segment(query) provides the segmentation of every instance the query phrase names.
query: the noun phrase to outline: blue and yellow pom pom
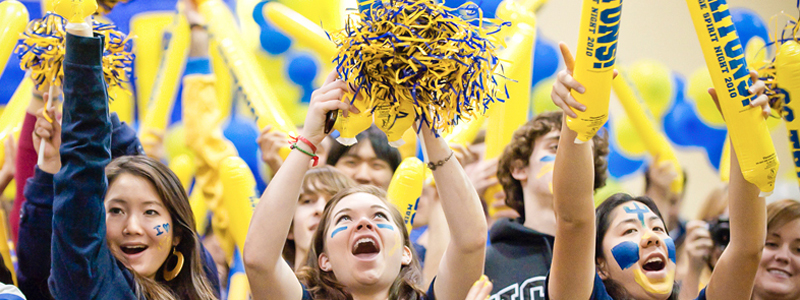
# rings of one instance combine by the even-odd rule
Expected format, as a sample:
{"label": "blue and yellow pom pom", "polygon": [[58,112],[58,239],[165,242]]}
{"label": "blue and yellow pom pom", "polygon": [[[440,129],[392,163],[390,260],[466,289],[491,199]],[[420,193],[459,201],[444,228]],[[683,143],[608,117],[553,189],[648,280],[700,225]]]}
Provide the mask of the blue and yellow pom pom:
{"label": "blue and yellow pom pom", "polygon": [[[51,83],[61,87],[63,79],[63,70],[62,66],[65,53],[66,19],[56,14],[48,12],[42,18],[31,21],[18,44],[15,52],[19,57],[22,70],[30,70],[36,88],[43,91],[44,87]],[[120,86],[124,82],[129,82],[131,77],[131,71],[134,55],[132,51],[132,40],[123,33],[116,30],[116,25],[93,21],[94,32],[104,36],[103,68],[105,79],[109,86]]]}
{"label": "blue and yellow pom pom", "polygon": [[436,131],[447,132],[461,120],[468,121],[480,113],[484,113],[488,104],[498,99],[496,90],[498,85],[494,77],[498,61],[494,45],[502,42],[491,36],[509,23],[497,24],[483,18],[477,5],[469,3],[457,8],[449,8],[435,0],[359,0],[359,20],[349,19],[343,30],[333,34],[332,38],[339,50],[334,62],[341,78],[352,85],[356,93],[367,99],[370,109],[389,104],[396,108],[404,101],[413,102],[418,117]]}

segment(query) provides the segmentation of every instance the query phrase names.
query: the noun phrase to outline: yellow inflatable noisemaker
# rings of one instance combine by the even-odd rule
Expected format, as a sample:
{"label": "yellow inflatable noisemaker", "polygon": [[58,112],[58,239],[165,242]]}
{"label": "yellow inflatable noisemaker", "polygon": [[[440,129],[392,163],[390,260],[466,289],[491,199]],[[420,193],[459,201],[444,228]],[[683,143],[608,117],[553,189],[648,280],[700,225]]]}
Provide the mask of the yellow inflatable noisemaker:
{"label": "yellow inflatable noisemaker", "polygon": [[259,197],[255,195],[256,189],[256,185],[255,180],[246,163],[239,156],[230,156],[221,161],[219,167],[219,176],[221,180],[223,188],[223,195],[222,206],[227,212],[229,216],[229,230],[238,248],[243,249],[245,240],[254,209],[259,201]]}
{"label": "yellow inflatable noisemaker", "polygon": [[421,196],[425,177],[425,164],[416,157],[410,157],[403,160],[395,172],[388,188],[387,193],[387,197],[391,203],[395,205],[403,217],[404,223],[408,232],[412,230],[413,221],[416,211],[419,198]]}
{"label": "yellow inflatable noisemaker", "polygon": [[0,2],[0,75],[1,75],[6,66],[8,60],[19,38],[20,34],[24,31],[29,20],[29,16],[27,10],[23,4],[15,0],[7,0],[9,1]]}
{"label": "yellow inflatable noisemaker", "polygon": [[743,47],[740,42],[725,0],[686,0],[702,48],[708,69],[717,92],[722,113],[725,118],[729,136],[737,153],[738,161],[745,179],[754,184],[762,191],[762,196],[770,195],[773,190],[779,164],[770,134],[759,107],[751,107],[750,102],[756,98],[747,89],[752,85]]}
{"label": "yellow inflatable noisemaker", "polygon": [[622,0],[584,0],[582,10],[577,53],[575,62],[574,75],[575,80],[582,83],[585,88],[585,93],[572,92],[572,96],[587,108],[585,112],[575,110],[577,118],[567,117],[567,124],[570,129],[579,133],[575,143],[582,143],[591,139],[608,119],[608,109],[613,71],[615,63],[618,35],[620,25],[622,4]]}
{"label": "yellow inflatable noisemaker", "polygon": [[783,114],[788,133],[790,150],[794,159],[795,172],[800,181],[800,121],[796,120],[800,117],[794,112],[800,113],[800,44],[796,41],[792,40],[783,43],[780,47],[775,59],[776,77],[779,81],[778,86],[786,92],[785,102],[783,108]]}
{"label": "yellow inflatable noisemaker", "polygon": [[657,129],[652,117],[643,101],[637,97],[635,92],[631,86],[627,83],[624,74],[620,74],[618,77],[612,80],[612,86],[633,126],[642,140],[650,155],[657,159],[656,163],[660,163],[665,161],[669,161],[677,175],[669,187],[673,193],[680,193],[683,189],[683,174],[682,169],[673,149],[663,134]]}

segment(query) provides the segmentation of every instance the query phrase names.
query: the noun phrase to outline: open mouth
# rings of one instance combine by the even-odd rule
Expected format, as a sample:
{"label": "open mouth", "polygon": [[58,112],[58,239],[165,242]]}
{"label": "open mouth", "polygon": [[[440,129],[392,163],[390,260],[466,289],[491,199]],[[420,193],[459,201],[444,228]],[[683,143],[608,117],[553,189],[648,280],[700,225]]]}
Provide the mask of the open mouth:
{"label": "open mouth", "polygon": [[791,274],[783,270],[777,269],[768,269],[768,272],[772,275],[776,277],[783,278],[788,278],[792,276]]}
{"label": "open mouth", "polygon": [[380,249],[377,243],[373,238],[369,237],[363,237],[358,240],[355,244],[352,250],[352,254],[360,258],[368,258],[378,254]]}
{"label": "open mouth", "polygon": [[129,255],[133,255],[138,254],[142,252],[148,248],[148,246],[144,245],[136,245],[134,246],[120,246],[121,251],[126,254]]}
{"label": "open mouth", "polygon": [[642,266],[643,271],[648,271],[652,272],[659,271],[663,270],[666,266],[666,263],[662,257],[658,256],[654,256],[646,261]]}

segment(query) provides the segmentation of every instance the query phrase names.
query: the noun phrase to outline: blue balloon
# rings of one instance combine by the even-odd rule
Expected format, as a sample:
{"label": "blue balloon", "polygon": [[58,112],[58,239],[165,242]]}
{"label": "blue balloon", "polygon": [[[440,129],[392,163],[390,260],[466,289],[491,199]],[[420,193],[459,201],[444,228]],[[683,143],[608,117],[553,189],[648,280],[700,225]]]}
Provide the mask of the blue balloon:
{"label": "blue balloon", "polygon": [[263,26],[262,24],[261,28],[260,39],[260,43],[263,49],[269,53],[273,55],[279,55],[287,51],[291,46],[292,42],[290,38],[269,26]]}
{"label": "blue balloon", "polygon": [[446,6],[453,8],[459,7],[467,2],[472,2],[478,5],[481,9],[483,13],[483,18],[495,18],[495,15],[497,8],[502,0],[446,0],[445,3]]}
{"label": "blue balloon", "polygon": [[719,170],[721,159],[723,149],[727,134],[727,129],[718,129],[707,127],[704,131],[698,134],[702,137],[703,144],[699,145],[704,148],[708,159],[711,164],[715,169]]}
{"label": "blue balloon", "polygon": [[257,4],[254,8],[252,16],[255,22],[262,27],[267,26],[268,26],[264,16],[263,13],[263,6],[269,2],[270,1],[262,1]]}
{"label": "blue balloon", "polygon": [[681,146],[696,146],[702,143],[697,141],[704,138],[698,135],[702,130],[708,128],[698,117],[694,109],[692,104],[687,102],[685,98],[685,79],[681,76],[675,73],[674,78],[674,85],[675,95],[673,107],[663,118],[663,126],[665,133],[670,140],[674,143]]}
{"label": "blue balloon", "polygon": [[291,81],[299,85],[308,85],[313,82],[317,75],[318,69],[318,65],[315,58],[306,53],[301,53],[301,54],[294,56],[289,63],[287,67],[287,72]]}
{"label": "blue balloon", "polygon": [[767,44],[770,40],[768,30],[766,24],[758,14],[750,9],[737,7],[729,9],[732,20],[736,28],[742,46],[744,47],[750,39],[757,36],[762,38]]}
{"label": "blue balloon", "polygon": [[260,158],[258,154],[259,146],[255,142],[260,132],[256,126],[255,122],[252,120],[234,113],[223,131],[224,136],[233,143],[239,155],[247,164],[255,178],[259,195],[264,191],[266,185],[258,170],[258,166]]}
{"label": "blue balloon", "polygon": [[306,104],[310,103],[310,99],[313,92],[315,90],[313,85],[309,84],[304,84],[306,85],[302,85],[302,90],[303,94],[300,100],[300,102]]}
{"label": "blue balloon", "polygon": [[557,72],[560,63],[559,54],[559,50],[556,44],[551,41],[544,38],[539,31],[536,38],[534,53],[533,66],[532,87],[542,80],[552,76]]}
{"label": "blue balloon", "polygon": [[610,152],[608,156],[608,170],[611,176],[617,179],[624,177],[639,171],[645,164],[645,160],[634,160],[627,158],[620,153],[620,151],[614,143],[610,143],[609,148],[610,148]]}

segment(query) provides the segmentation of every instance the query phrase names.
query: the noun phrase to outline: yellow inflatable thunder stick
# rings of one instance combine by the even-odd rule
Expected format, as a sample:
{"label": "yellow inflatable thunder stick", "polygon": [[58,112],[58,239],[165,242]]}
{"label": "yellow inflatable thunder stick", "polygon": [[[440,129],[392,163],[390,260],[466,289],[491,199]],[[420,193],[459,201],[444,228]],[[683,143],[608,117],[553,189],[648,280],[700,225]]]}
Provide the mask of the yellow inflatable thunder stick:
{"label": "yellow inflatable thunder stick", "polygon": [[308,47],[319,55],[325,64],[323,70],[330,70],[332,67],[332,59],[336,56],[337,52],[336,46],[328,37],[324,30],[316,23],[306,18],[302,15],[280,3],[271,1],[263,6],[263,14],[268,21],[273,25],[285,33],[295,41]]}
{"label": "yellow inflatable thunder stick", "polygon": [[208,207],[205,199],[203,196],[203,192],[198,188],[194,188],[191,192],[189,196],[189,201],[191,209],[195,219],[196,230],[199,235],[204,235],[207,233],[205,232],[207,225]]}
{"label": "yellow inflatable thunder stick", "polygon": [[[160,66],[162,56],[164,51],[164,47],[156,46],[145,47],[137,46],[134,50],[136,57],[134,71],[136,79],[137,103],[139,120],[143,120],[146,116],[150,98],[156,78],[153,74],[157,74]],[[176,14],[172,12],[145,12],[137,15],[131,18],[130,25],[130,34],[137,37],[137,45],[163,45],[163,33],[174,21]]]}
{"label": "yellow inflatable thunder stick", "polygon": [[168,166],[175,174],[177,176],[185,190],[188,192],[190,187],[192,178],[194,175],[195,169],[194,162],[194,158],[189,155],[189,154],[185,153],[177,156],[171,159]]}
{"label": "yellow inflatable thunder stick", "polygon": [[227,300],[246,300],[250,299],[250,294],[249,285],[242,260],[241,249],[237,249],[237,250],[229,264],[230,265],[229,278],[230,283],[228,287],[227,296]]}
{"label": "yellow inflatable thunder stick", "polygon": [[572,96],[587,108],[585,112],[575,110],[577,118],[568,117],[566,122],[569,128],[579,133],[575,143],[582,143],[591,139],[608,119],[608,109],[612,77],[615,63],[618,33],[620,25],[622,4],[621,0],[584,0],[582,10],[577,52],[573,76],[575,80],[582,83],[586,91],[582,94],[573,91]]}
{"label": "yellow inflatable thunder stick", "polygon": [[797,41],[791,40],[782,43],[775,58],[776,78],[778,82],[778,86],[786,92],[785,102],[782,110],[788,133],[790,150],[794,159],[795,172],[800,180],[800,119],[800,94],[800,45]]}
{"label": "yellow inflatable thunder stick", "polygon": [[0,148],[4,147],[2,142],[16,129],[20,127],[25,116],[25,112],[31,97],[31,91],[34,85],[27,72],[26,75],[9,100],[0,118]]}
{"label": "yellow inflatable thunder stick", "polygon": [[722,154],[720,159],[719,170],[720,180],[725,183],[729,182],[730,176],[730,137],[726,136],[725,142],[724,142]]}
{"label": "yellow inflatable thunder stick", "polygon": [[[5,212],[0,211],[0,252],[3,256],[9,259],[4,259],[4,263],[5,267],[9,270],[15,270],[14,265],[15,260],[16,262],[16,256],[12,257],[11,250],[13,245],[9,237],[10,237],[9,231],[6,224],[8,224],[7,219]],[[15,272],[11,272],[13,283],[17,285],[17,278]]]}
{"label": "yellow inflatable thunder stick", "polygon": [[[367,108],[367,102],[361,99],[358,99],[351,103],[362,113],[354,114],[356,113],[349,113],[348,117],[344,117],[343,113],[340,109],[333,128],[337,130],[340,135],[335,139],[341,144],[348,146],[355,144],[357,141],[356,136],[363,131],[368,129],[373,122],[373,113]],[[344,97],[343,101],[347,101],[347,97]]]}
{"label": "yellow inflatable thunder stick", "polygon": [[8,60],[19,38],[20,34],[24,31],[29,20],[29,16],[27,10],[23,4],[15,0],[8,0],[0,3],[0,75],[1,75],[6,66]]}
{"label": "yellow inflatable thunder stick", "polygon": [[245,239],[253,213],[255,207],[259,201],[259,197],[256,194],[256,185],[255,180],[249,168],[242,158],[235,156],[231,156],[222,160],[219,164],[219,174],[222,182],[223,192],[222,206],[228,213],[230,217],[229,224],[229,229],[238,248],[243,249]]}
{"label": "yellow inflatable thunder stick", "polygon": [[[514,132],[518,127],[527,122],[530,102],[533,61],[533,50],[536,34],[535,30],[529,23],[519,22],[511,26],[516,27],[516,34],[510,38],[507,48],[500,54],[501,68],[504,72],[503,76],[510,79],[505,82],[509,97],[504,103],[498,102],[492,103],[488,113],[488,123],[486,133],[485,159],[498,158],[506,145],[511,141]],[[494,197],[503,188],[498,184],[487,189],[483,198],[487,200],[489,216],[494,216],[498,210],[490,203],[501,200]]]}
{"label": "yellow inflatable thunder stick", "polygon": [[387,197],[391,203],[395,205],[402,215],[406,229],[410,232],[412,228],[412,224],[416,211],[419,198],[422,192],[425,176],[426,165],[416,157],[408,157],[401,162],[394,174],[387,191]]}
{"label": "yellow inflatable thunder stick", "polygon": [[747,91],[752,84],[744,52],[733,23],[725,0],[686,0],[704,55],[707,66],[718,95],[720,105],[734,149],[738,149],[738,159],[744,178],[758,187],[764,196],[770,194],[773,190],[779,163],[767,126],[759,107],[751,107],[750,102],[756,98]]}
{"label": "yellow inflatable thunder stick", "polygon": [[146,154],[156,151],[151,147],[158,144],[159,134],[163,134],[167,126],[169,116],[172,109],[188,55],[190,40],[190,31],[188,22],[183,14],[183,9],[180,4],[178,10],[174,17],[174,21],[168,30],[167,37],[168,42],[164,51],[150,98],[146,113],[141,124],[140,133],[140,140]]}
{"label": "yellow inflatable thunder stick", "polygon": [[198,0],[199,10],[208,22],[209,29],[212,38],[218,42],[221,52],[237,83],[242,89],[245,99],[255,115],[258,127],[263,128],[269,125],[292,136],[296,136],[297,129],[278,101],[274,92],[268,84],[262,70],[257,67],[257,62],[254,54],[248,51],[243,47],[244,43],[241,33],[237,30],[236,22],[230,10],[221,0]]}
{"label": "yellow inflatable thunder stick", "polygon": [[387,103],[383,103],[375,107],[373,115],[376,126],[386,134],[390,146],[397,148],[401,146],[406,142],[403,139],[404,133],[414,124],[415,118],[415,111],[414,104],[409,101],[400,101],[394,105]]}
{"label": "yellow inflatable thunder stick", "polygon": [[658,130],[650,114],[642,100],[637,97],[635,92],[626,80],[625,76],[619,76],[612,80],[612,86],[633,126],[642,140],[650,155],[657,159],[656,164],[666,161],[670,162],[674,171],[678,175],[670,185],[672,193],[680,193],[683,189],[683,174],[682,169],[674,151],[662,132]]}

